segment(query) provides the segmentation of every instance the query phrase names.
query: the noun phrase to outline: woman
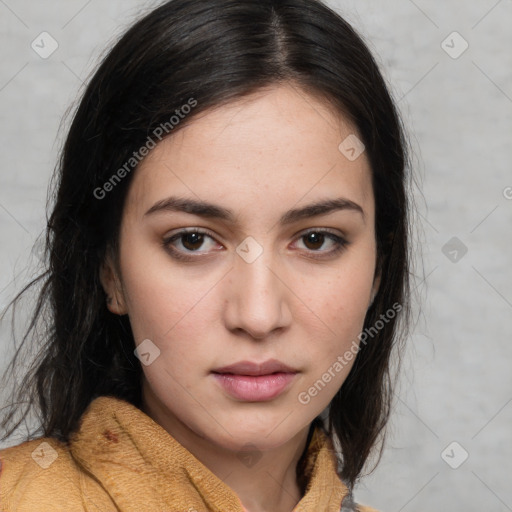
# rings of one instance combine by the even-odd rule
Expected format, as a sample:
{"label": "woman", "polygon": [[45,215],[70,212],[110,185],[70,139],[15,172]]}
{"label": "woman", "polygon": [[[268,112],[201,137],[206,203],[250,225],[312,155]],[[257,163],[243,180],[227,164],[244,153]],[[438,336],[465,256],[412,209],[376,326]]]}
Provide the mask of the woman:
{"label": "woman", "polygon": [[[60,160],[57,191],[46,239],[49,262],[34,319],[23,340],[27,340],[48,307],[43,350],[4,419],[5,440],[33,408],[39,411],[42,435],[0,452],[0,510],[24,510],[221,511],[225,512],[373,510],[354,503],[351,491],[375,448],[381,447],[391,402],[391,348],[404,338],[408,309],[408,251],[407,158],[401,122],[374,59],[356,32],[334,12],[316,0],[170,0],[140,20],[115,45],[92,78],[76,112]],[[17,419],[22,401],[29,404]]]}

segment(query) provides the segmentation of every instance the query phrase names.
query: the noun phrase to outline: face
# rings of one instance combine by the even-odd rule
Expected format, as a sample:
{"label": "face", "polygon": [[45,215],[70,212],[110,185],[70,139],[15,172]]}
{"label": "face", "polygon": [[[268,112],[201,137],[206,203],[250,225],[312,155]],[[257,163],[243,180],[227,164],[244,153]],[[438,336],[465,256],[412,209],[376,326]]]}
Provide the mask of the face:
{"label": "face", "polygon": [[107,263],[102,272],[103,287],[116,298],[109,307],[113,313],[128,314],[144,372],[144,410],[186,446],[196,437],[222,449],[237,450],[249,443],[264,450],[282,445],[302,431],[326,408],[348,374],[354,360],[342,356],[356,345],[371,298],[378,284],[374,278],[376,255],[374,224],[374,202],[369,164],[364,152],[356,159],[346,157],[338,145],[356,130],[330,108],[293,85],[281,85],[207,112],[156,146],[137,169],[128,194],[120,234],[120,274]]}

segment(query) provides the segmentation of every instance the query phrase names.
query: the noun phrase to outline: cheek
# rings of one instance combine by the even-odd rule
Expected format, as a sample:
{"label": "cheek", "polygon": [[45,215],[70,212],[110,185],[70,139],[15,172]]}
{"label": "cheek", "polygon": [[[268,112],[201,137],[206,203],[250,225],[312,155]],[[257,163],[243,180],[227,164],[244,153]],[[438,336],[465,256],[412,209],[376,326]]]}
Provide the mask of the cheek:
{"label": "cheek", "polygon": [[220,279],[209,272],[188,272],[184,272],[172,266],[168,256],[163,249],[146,247],[139,243],[139,249],[124,253],[122,264],[124,294],[128,308],[128,313],[133,334],[137,344],[148,338],[161,351],[155,362],[142,368],[146,376],[153,386],[165,385],[166,389],[176,387],[175,391],[179,393],[181,388],[176,382],[187,388],[193,387],[194,383],[190,377],[204,370],[202,362],[214,359],[211,337],[211,331],[219,323],[218,298],[215,305],[215,283]]}
{"label": "cheek", "polygon": [[349,374],[357,356],[359,341],[358,336],[361,332],[368,305],[368,300],[373,280],[373,272],[372,265],[348,265],[336,273],[336,277],[329,280],[311,282],[308,287],[309,291],[308,305],[311,313],[300,321],[306,330],[311,343],[303,347],[302,357],[309,362],[309,368],[298,386],[298,402],[308,407],[312,414],[317,415],[328,405]]}
{"label": "cheek", "polygon": [[324,300],[323,309],[325,321],[332,331],[339,335],[340,339],[352,338],[357,335],[362,327],[367,310],[368,304],[368,298],[371,288],[371,282],[348,279],[342,283],[339,282],[337,288],[330,293]]}
{"label": "cheek", "polygon": [[123,278],[124,295],[135,339],[139,341],[146,338],[158,340],[167,338],[179,329],[184,320],[195,310],[210,285],[210,278],[198,279],[182,271],[172,264],[170,257],[162,247],[154,241],[150,242],[134,230],[125,233],[121,252],[122,256],[121,267]]}
{"label": "cheek", "polygon": [[354,253],[352,257],[340,260],[339,268],[332,275],[329,279],[315,279],[311,276],[303,282],[308,291],[308,298],[309,320],[302,320],[303,324],[308,331],[308,338],[314,340],[314,351],[309,348],[313,371],[316,377],[332,367],[337,359],[348,351],[352,351],[343,362],[343,370],[337,369],[334,372],[336,376],[334,380],[340,385],[353,364],[359,343],[358,335],[362,332],[372,286],[374,270],[373,259],[365,254],[358,254]]}
{"label": "cheek", "polygon": [[[185,400],[188,393],[194,393],[198,374],[205,371],[204,361],[211,357],[211,349],[208,345],[208,330],[213,324],[213,319],[208,317],[207,301],[199,299],[204,295],[203,289],[183,285],[179,277],[162,279],[162,276],[155,276],[154,272],[146,272],[142,279],[133,279],[125,286],[130,296],[130,323],[137,344],[149,338],[160,351],[157,358],[149,365],[142,367],[145,376],[153,390],[157,390],[161,397],[168,396],[180,397],[177,402]],[[168,403],[169,408],[174,400]]]}
{"label": "cheek", "polygon": [[325,324],[330,329],[340,335],[343,340],[345,334],[354,333],[354,329],[358,329],[362,327],[369,303],[369,299],[373,282],[374,266],[370,263],[366,265],[362,264],[341,266],[332,278],[325,282],[311,282],[308,286],[309,306],[313,314],[317,315]]}

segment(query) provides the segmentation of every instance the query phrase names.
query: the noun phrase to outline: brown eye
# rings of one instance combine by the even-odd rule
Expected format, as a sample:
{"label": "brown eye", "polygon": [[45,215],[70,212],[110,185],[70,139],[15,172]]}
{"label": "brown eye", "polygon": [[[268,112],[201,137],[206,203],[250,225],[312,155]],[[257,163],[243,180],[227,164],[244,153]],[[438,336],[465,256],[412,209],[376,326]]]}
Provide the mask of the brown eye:
{"label": "brown eye", "polygon": [[204,233],[191,232],[193,233],[186,233],[181,235],[181,239],[183,247],[184,247],[188,250],[194,251],[201,248],[204,241]]}
{"label": "brown eye", "polygon": [[335,255],[342,251],[349,244],[345,239],[338,235],[329,231],[317,229],[302,234],[299,238],[308,253],[309,252],[311,257],[316,258],[330,257]]}
{"label": "brown eye", "polygon": [[173,258],[185,261],[197,260],[198,258],[207,256],[208,254],[219,249],[219,245],[213,235],[205,231],[197,229],[189,229],[180,231],[164,239],[162,242],[163,247],[170,253]]}
{"label": "brown eye", "polygon": [[313,250],[317,250],[322,247],[322,246],[324,242],[325,238],[324,234],[316,232],[311,232],[303,236],[304,240],[305,240],[305,244],[308,248],[309,249]]}

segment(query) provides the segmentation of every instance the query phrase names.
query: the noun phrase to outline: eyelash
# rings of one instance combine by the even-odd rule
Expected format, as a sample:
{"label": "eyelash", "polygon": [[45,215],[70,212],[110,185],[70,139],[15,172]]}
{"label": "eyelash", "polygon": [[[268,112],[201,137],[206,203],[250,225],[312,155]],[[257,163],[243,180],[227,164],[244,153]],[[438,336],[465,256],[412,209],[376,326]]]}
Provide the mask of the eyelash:
{"label": "eyelash", "polygon": [[[326,229],[319,229],[313,228],[301,234],[297,239],[301,239],[312,233],[324,235],[335,243],[336,247],[329,251],[319,251],[309,250],[309,252],[313,253],[327,254],[327,256],[322,256],[310,255],[314,259],[324,259],[341,253],[350,243],[342,237]],[[211,238],[215,239],[214,235],[208,231],[196,228],[185,230],[183,230],[168,237],[162,241],[162,246],[169,252],[173,258],[183,261],[188,261],[197,260],[198,256],[185,256],[182,251],[180,251],[172,247],[172,242],[178,240],[188,234],[193,234],[206,235]],[[188,251],[188,253],[192,254],[197,251]]]}

